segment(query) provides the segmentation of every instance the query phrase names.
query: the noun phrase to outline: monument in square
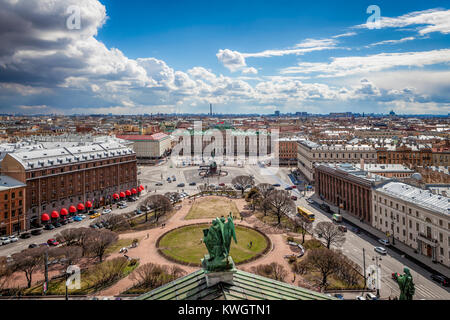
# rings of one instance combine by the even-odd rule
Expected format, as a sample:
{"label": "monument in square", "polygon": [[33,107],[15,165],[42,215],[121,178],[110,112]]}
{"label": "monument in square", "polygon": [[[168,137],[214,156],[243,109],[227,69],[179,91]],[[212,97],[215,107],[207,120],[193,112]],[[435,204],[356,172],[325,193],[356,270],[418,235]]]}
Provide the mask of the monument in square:
{"label": "monument in square", "polygon": [[229,253],[232,239],[237,243],[235,228],[231,213],[230,214],[227,220],[223,217],[214,219],[210,228],[203,230],[204,236],[203,241],[207,248],[208,252],[201,261],[203,269],[207,275],[208,286],[212,285],[218,282],[225,281],[231,281],[234,273],[236,270],[233,260]]}

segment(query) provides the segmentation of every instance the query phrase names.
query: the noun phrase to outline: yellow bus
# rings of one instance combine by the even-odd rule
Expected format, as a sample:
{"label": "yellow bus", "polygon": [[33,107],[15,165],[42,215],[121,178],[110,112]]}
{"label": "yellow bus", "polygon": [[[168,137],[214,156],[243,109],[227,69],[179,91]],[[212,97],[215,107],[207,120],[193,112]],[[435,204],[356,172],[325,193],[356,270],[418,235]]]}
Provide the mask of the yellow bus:
{"label": "yellow bus", "polygon": [[305,218],[312,222],[315,220],[315,215],[311,212],[305,208],[298,206],[297,209],[297,215]]}

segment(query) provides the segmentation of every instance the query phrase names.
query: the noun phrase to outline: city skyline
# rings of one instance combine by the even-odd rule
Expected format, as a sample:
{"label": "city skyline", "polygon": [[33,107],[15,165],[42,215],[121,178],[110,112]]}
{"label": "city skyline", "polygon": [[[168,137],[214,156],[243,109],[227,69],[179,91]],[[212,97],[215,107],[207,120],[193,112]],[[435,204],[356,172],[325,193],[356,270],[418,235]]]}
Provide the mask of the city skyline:
{"label": "city skyline", "polygon": [[[300,112],[319,114],[343,112],[386,114],[393,110],[399,115],[424,114],[447,115],[450,111],[449,32],[450,10],[438,1],[428,1],[426,5],[415,0],[401,3],[353,1],[344,7],[329,1],[304,4],[300,2],[239,2],[217,3],[131,2],[89,0],[56,2],[43,0],[21,1],[0,0],[0,15],[5,23],[0,25],[0,40],[6,44],[0,51],[0,113],[27,114],[207,114],[212,102],[215,114],[272,114],[278,109],[282,114]],[[368,10],[371,5],[377,5],[380,10],[379,26],[375,23],[376,9]]]}

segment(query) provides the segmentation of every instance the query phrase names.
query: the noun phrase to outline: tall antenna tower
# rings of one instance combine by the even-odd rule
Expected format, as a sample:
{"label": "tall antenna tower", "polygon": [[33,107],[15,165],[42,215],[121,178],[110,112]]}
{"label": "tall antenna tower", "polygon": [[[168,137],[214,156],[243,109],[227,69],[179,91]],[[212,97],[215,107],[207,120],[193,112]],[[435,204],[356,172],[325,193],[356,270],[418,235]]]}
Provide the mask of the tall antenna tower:
{"label": "tall antenna tower", "polygon": [[212,116],[213,115],[212,110],[212,105],[210,102],[210,116]]}

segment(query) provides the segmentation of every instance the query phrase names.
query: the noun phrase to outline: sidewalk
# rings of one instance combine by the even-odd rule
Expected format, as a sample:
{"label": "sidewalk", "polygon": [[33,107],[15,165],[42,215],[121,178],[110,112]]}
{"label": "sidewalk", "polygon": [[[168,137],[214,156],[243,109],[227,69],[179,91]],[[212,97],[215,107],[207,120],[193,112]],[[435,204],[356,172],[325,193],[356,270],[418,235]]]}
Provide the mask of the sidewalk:
{"label": "sidewalk", "polygon": [[[408,259],[422,267],[431,271],[429,272],[436,272],[446,276],[450,278],[450,270],[446,267],[438,263],[434,263],[427,257],[417,253],[415,253],[413,249],[396,239],[394,246],[391,242],[390,247],[394,248],[398,251],[406,255]],[[370,225],[362,222],[357,218],[341,209],[340,212],[344,220],[377,238],[385,239],[386,235],[385,233],[376,229]],[[322,201],[315,193],[311,198],[320,204]],[[338,212],[338,207],[326,202],[334,212]]]}

